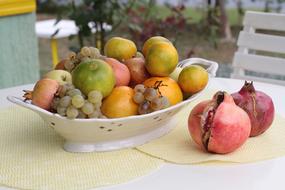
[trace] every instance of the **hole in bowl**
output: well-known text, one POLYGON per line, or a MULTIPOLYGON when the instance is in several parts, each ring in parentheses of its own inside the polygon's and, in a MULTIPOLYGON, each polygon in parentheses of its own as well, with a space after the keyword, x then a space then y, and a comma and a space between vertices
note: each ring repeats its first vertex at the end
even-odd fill
POLYGON ((157 116, 153 118, 155 120, 159 118, 159 116, 157 116))
POLYGON ((171 111, 166 114, 169 115, 170 115, 174 112, 171 111))

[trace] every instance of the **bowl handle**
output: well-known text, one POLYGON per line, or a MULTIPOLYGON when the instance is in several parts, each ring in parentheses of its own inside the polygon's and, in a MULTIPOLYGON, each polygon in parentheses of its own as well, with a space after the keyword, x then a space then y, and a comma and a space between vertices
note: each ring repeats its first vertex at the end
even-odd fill
POLYGON ((23 99, 19 98, 20 97, 11 96, 7 96, 7 100, 8 100, 13 103, 23 107, 29 109, 33 111, 35 111, 39 113, 45 113, 50 115, 51 113, 39 107, 27 102, 24 102, 23 99))
POLYGON ((188 59, 182 60, 182 61, 178 63, 177 67, 179 67, 183 68, 190 65, 195 64, 201 65, 206 68, 207 72, 209 73, 211 77, 215 77, 216 75, 216 73, 218 69, 218 63, 213 61, 205 60, 207 59, 197 58, 190 58, 188 59))

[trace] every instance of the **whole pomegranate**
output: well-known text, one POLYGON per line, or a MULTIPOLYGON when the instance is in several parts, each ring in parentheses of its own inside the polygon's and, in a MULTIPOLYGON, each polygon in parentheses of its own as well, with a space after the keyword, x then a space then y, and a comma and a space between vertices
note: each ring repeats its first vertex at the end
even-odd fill
POLYGON ((244 85, 240 90, 240 91, 232 94, 235 103, 245 111, 246 111, 250 118, 251 122, 251 131, 250 136, 253 137, 261 134, 267 130, 271 125, 273 121, 274 117, 274 105, 272 99, 266 94, 260 91, 256 91, 253 85, 253 82, 248 82, 246 80, 244 85))
POLYGON ((50 110, 50 108, 52 101, 60 86, 58 82, 55 80, 47 78, 46 78, 39 80, 35 85, 32 91, 24 90, 25 93, 23 97, 25 98, 25 102, 27 100, 31 100, 31 103, 46 110, 50 110))
POLYGON ((246 112, 244 111, 234 103, 233 99, 230 95, 225 92, 219 91, 214 96, 212 100, 208 100, 201 102, 194 107, 189 116, 188 121, 188 128, 191 136, 194 141, 202 148, 209 152, 217 153, 222 154, 228 153, 233 151, 240 147, 249 137, 251 127, 250 120, 246 112))

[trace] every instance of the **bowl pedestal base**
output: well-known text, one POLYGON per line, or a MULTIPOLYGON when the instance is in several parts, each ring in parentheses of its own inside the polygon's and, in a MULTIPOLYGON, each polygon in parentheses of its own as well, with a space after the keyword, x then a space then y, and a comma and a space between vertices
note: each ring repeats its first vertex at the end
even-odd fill
POLYGON ((176 125, 175 119, 170 119, 172 120, 168 120, 162 124, 161 123, 161 127, 144 134, 131 137, 120 140, 113 141, 109 141, 97 143, 87 143, 75 142, 67 140, 64 145, 63 148, 68 152, 99 152, 116 150, 124 148, 130 148, 138 146, 146 143, 152 140, 160 137, 166 134, 172 130, 176 125))

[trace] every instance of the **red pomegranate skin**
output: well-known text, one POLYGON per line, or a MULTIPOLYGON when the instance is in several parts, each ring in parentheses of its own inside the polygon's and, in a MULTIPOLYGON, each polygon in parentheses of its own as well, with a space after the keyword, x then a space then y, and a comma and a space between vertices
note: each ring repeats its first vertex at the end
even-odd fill
POLYGON ((42 108, 42 109, 49 110, 50 110, 51 105, 52 101, 60 86, 58 82, 55 80, 47 78, 46 78, 39 80, 35 85, 32 91, 25 91, 25 96, 24 94, 25 100, 31 100, 31 102, 32 104, 42 108))
POLYGON ((188 128, 191 136, 195 143, 196 143, 200 146, 199 147, 205 148, 204 147, 202 140, 202 136, 201 123, 201 115, 208 106, 211 101, 210 100, 206 100, 201 102, 194 107, 191 112, 188 119, 188 128))
POLYGON ((232 97, 228 94, 224 94, 224 98, 222 102, 217 107, 210 123, 203 125, 204 121, 202 115, 216 102, 215 98, 211 100, 204 101, 195 106, 191 112, 189 116, 188 123, 188 127, 190 134, 192 138, 200 147, 209 152, 224 154, 232 152, 241 146, 248 139, 250 132, 251 127, 250 120, 246 112, 237 106, 235 104, 232 97), (205 131, 209 133, 207 140, 203 142, 205 131))
POLYGON ((236 104, 240 107, 245 111, 247 112, 251 121, 251 130, 250 137, 258 136, 259 135, 265 132, 271 125, 274 119, 275 112, 274 105, 272 100, 268 95, 263 92, 255 90, 252 82, 250 83, 246 81, 245 84, 239 92, 232 94, 233 97, 236 104))

